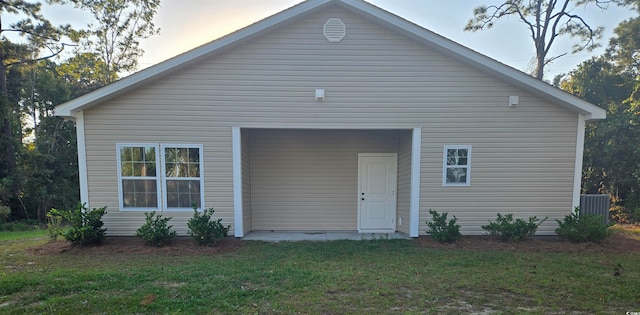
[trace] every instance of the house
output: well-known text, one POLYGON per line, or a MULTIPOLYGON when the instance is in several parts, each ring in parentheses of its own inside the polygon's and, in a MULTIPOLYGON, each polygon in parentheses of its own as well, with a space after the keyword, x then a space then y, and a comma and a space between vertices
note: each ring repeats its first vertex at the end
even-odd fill
POLYGON ((110 235, 132 235, 144 222, 144 212, 153 210, 170 217, 178 234, 185 234, 194 203, 199 208, 213 208, 238 238, 254 231, 322 231, 401 232, 413 237, 425 234, 430 209, 456 216, 464 234, 482 234, 481 226, 496 218, 496 213, 514 213, 514 217, 550 217, 539 229, 539 234, 554 234, 555 220, 569 213, 579 202, 584 131, 587 120, 604 119, 606 111, 361 0, 309 0, 243 29, 58 106, 55 114, 76 120, 82 202, 91 207, 108 206, 104 221, 110 235))

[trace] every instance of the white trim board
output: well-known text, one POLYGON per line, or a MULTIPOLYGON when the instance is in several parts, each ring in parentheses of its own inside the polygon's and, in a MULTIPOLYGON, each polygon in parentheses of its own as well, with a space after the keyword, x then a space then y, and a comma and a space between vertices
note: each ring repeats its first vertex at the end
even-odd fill
POLYGON ((409 237, 419 237, 420 206, 420 190, 421 172, 422 128, 414 128, 412 136, 411 175, 410 198, 410 228, 409 237))
POLYGON ((232 127, 232 167, 233 179, 234 223, 234 237, 244 237, 243 206, 242 171, 241 137, 241 131, 240 127, 232 127))
POLYGON ((91 209, 89 202, 88 177, 87 172, 86 145, 85 135, 84 118, 84 111, 74 112, 73 118, 75 118, 77 143, 78 157, 79 184, 80 192, 80 202, 88 208, 86 209, 91 209))
POLYGON ((578 117, 577 136, 576 140, 574 174, 573 192, 572 205, 572 210, 580 206, 580 196, 582 175, 583 159, 584 151, 585 125, 585 119, 584 115, 579 114, 578 117))

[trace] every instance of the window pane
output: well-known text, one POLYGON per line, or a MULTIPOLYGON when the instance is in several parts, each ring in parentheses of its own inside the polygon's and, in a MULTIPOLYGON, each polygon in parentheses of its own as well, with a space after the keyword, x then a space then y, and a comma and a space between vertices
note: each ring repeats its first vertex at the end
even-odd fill
POLYGON ((178 181, 174 180, 167 180, 166 183, 166 188, 168 193, 175 193, 179 191, 178 188, 178 181))
POLYGON ((123 203, 124 207, 138 207, 142 208, 147 207, 157 208, 157 188, 155 180, 139 180, 125 179, 122 184, 123 190, 123 203))
POLYGON ((197 163, 191 163, 189 164, 188 173, 188 177, 199 177, 200 175, 200 171, 199 164, 197 163))
POLYGON ((155 148, 153 147, 146 147, 145 161, 151 162, 155 162, 156 161, 155 156, 155 148))
POLYGON ((186 208, 191 208, 190 195, 188 194, 181 194, 177 197, 179 197, 179 203, 178 201, 179 206, 177 207, 186 208))
POLYGON ((133 176, 133 167, 131 163, 129 162, 121 162, 121 175, 124 176, 133 176))
POLYGON ((184 162, 180 162, 176 164, 175 171, 175 177, 188 177, 188 164, 184 162))
POLYGON ((189 177, 200 177, 200 158, 199 156, 200 148, 165 148, 165 175, 168 177, 178 177, 182 178, 189 177))
POLYGON ((448 149, 447 152, 447 165, 467 165, 468 150, 466 149, 448 149))
POLYGON ((143 151, 144 153, 143 147, 133 147, 131 148, 132 152, 131 161, 143 161, 143 151))
POLYGON ((466 183, 467 177, 467 169, 465 168, 448 168, 447 171, 447 183, 466 183))
POLYGON ((146 196, 146 201, 145 199, 146 207, 150 207, 157 208, 157 194, 155 193, 148 193, 144 196, 146 196))
POLYGON ((167 162, 165 164, 165 175, 168 177, 175 177, 174 175, 176 171, 175 168, 176 167, 175 163, 171 163, 167 162))
POLYGON ((142 176, 143 172, 142 170, 144 166, 144 163, 136 162, 134 162, 132 163, 133 167, 133 176, 138 177, 142 176))
POLYGON ((121 161, 131 161, 132 159, 132 148, 130 147, 121 147, 120 152, 121 161))
POLYGON ((167 192, 167 207, 178 207, 178 198, 179 194, 177 193, 171 193, 167 192))
POLYGON ((198 163, 199 161, 199 148, 190 148, 189 151, 189 162, 193 162, 198 163))
POLYGON ((155 147, 122 147, 120 152, 121 162, 121 176, 141 176, 154 177, 156 176, 155 151, 155 147))
POLYGON ((200 180, 166 180, 167 190, 167 206, 173 208, 192 208, 194 204, 198 207, 200 207, 200 180))
POLYGON ((165 162, 167 163, 171 163, 175 162, 176 158, 175 157, 175 149, 173 148, 165 148, 164 150, 165 158, 165 162))
POLYGON ((154 177, 156 176, 156 163, 152 162, 148 162, 147 164, 146 162, 145 173, 146 175, 143 176, 154 177))

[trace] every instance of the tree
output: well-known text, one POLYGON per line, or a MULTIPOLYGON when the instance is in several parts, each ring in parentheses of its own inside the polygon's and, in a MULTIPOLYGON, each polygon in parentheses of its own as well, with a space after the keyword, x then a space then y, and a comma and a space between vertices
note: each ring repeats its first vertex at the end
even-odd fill
POLYGON ((604 57, 598 57, 582 63, 577 69, 571 72, 569 78, 565 79, 561 84, 562 89, 588 101, 607 109, 607 119, 590 123, 586 126, 583 171, 583 193, 603 193, 611 195, 615 205, 634 207, 640 206, 638 193, 640 193, 640 128, 635 124, 639 123, 638 114, 633 108, 628 100, 635 87, 636 81, 632 74, 618 71, 616 66, 604 57))
POLYGON ((95 22, 89 25, 88 38, 85 43, 89 52, 99 57, 99 63, 94 63, 95 66, 101 67, 100 80, 104 86, 118 79, 118 73, 134 71, 138 65, 138 60, 144 52, 140 47, 140 40, 158 34, 159 30, 153 23, 153 19, 160 5, 160 0, 75 0, 76 4, 81 8, 88 10, 95 18, 95 22))
POLYGON ((478 31, 492 28, 497 20, 505 17, 514 16, 525 24, 533 41, 535 50, 535 68, 532 75, 538 79, 543 80, 545 66, 557 59, 567 54, 567 52, 556 55, 550 55, 551 49, 559 36, 566 36, 579 39, 579 43, 574 45, 572 52, 575 53, 584 50, 591 50, 599 46, 598 40, 602 37, 603 27, 591 27, 580 15, 574 14, 576 8, 591 5, 595 5, 601 8, 606 8, 610 3, 623 4, 630 0, 504 0, 500 5, 481 6, 474 9, 474 17, 470 19, 464 29, 466 31, 478 31))
MULTIPOLYGON (((104 72, 107 67, 97 53, 89 52, 85 52, 76 54, 59 65, 56 69, 57 73, 60 77, 70 89, 70 98, 74 98, 92 91, 105 85, 104 72)), ((117 74, 113 71, 109 76, 112 78, 117 78, 117 74)))
MULTIPOLYGON (((616 35, 610 41, 606 54, 623 70, 631 72, 640 75, 640 16, 621 22, 615 29, 614 32, 616 35)), ((637 7, 640 13, 640 3, 637 7)))
MULTIPOLYGON (((17 153, 22 132, 21 128, 16 128, 17 123, 19 126, 21 110, 15 99, 11 99, 8 87, 11 83, 7 79, 12 69, 18 65, 31 63, 53 57, 62 52, 67 44, 61 41, 66 34, 73 40, 77 39, 77 35, 68 25, 56 27, 41 15, 41 2, 29 2, 22 0, 2 0, 0 4, 0 16, 13 15, 18 17, 19 21, 5 27, 0 17, 0 111, 2 115, 0 126, 2 137, 0 144, 0 194, 1 202, 11 206, 18 197, 17 153), (24 43, 19 44, 10 42, 4 34, 15 33, 24 38, 24 43)), ((50 0, 49 3, 59 3, 59 0, 50 0)))
POLYGON ((0 17, 0 110, 2 117, 0 125, 0 205, 7 204, 12 208, 12 219, 37 217, 40 221, 44 220, 46 212, 52 207, 64 208, 71 207, 79 200, 75 130, 74 123, 51 115, 54 106, 107 84, 117 79, 119 72, 133 71, 142 52, 138 41, 158 32, 151 21, 159 5, 159 0, 46 0, 47 4, 72 3, 92 13, 96 20, 87 31, 76 31, 67 26, 54 27, 41 13, 42 1, 14 0, 0 0, 0 15, 15 15, 19 21, 3 29, 0 17), (76 49, 76 54, 61 64, 54 63, 48 59, 59 55, 67 45, 66 41, 76 43, 82 41, 85 45, 82 50, 76 49), (22 38, 14 42, 8 41, 7 33, 19 34, 22 38), (24 124, 27 117, 32 121, 32 125, 24 124))
MULTIPOLYGON (((607 119, 588 124, 586 130, 583 175, 583 191, 589 193, 605 193, 611 195, 615 205, 620 207, 627 215, 640 219, 640 70, 638 60, 640 52, 640 40, 638 36, 640 28, 640 16, 619 23, 615 30, 615 37, 610 40, 610 44, 605 55, 583 63, 560 83, 563 89, 595 104, 607 109, 607 119)), ((640 2, 635 0, 636 9, 640 10, 640 2)))

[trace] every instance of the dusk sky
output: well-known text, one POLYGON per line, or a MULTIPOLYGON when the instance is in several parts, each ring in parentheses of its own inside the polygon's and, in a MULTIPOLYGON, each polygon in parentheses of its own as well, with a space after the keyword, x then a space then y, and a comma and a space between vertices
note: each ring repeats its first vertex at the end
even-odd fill
MULTIPOLYGON (((150 66, 218 38, 302 2, 301 0, 163 0, 154 22, 162 29, 160 34, 144 41, 142 46, 146 53, 140 61, 140 69, 150 66)), ((524 24, 513 18, 498 21, 493 29, 474 33, 462 31, 472 14, 473 8, 482 4, 497 4, 496 0, 369 0, 368 2, 490 57, 525 72, 529 72, 531 59, 534 55, 533 45, 524 24)), ((638 13, 613 6, 604 11, 592 6, 586 10, 582 8, 576 9, 573 13, 584 16, 587 22, 594 26, 605 26, 605 34, 601 42, 602 46, 606 47, 616 25, 620 22, 638 13)), ((551 80, 556 74, 570 71, 577 65, 591 56, 600 54, 605 50, 601 48, 591 53, 585 52, 560 58, 548 67, 544 78, 551 80)), ((78 13, 72 14, 59 8, 45 13, 64 19, 60 23, 84 20, 78 13)), ((555 44, 555 54, 567 52, 575 42, 563 39, 555 44)), ((55 24, 58 19, 52 18, 55 24)))

